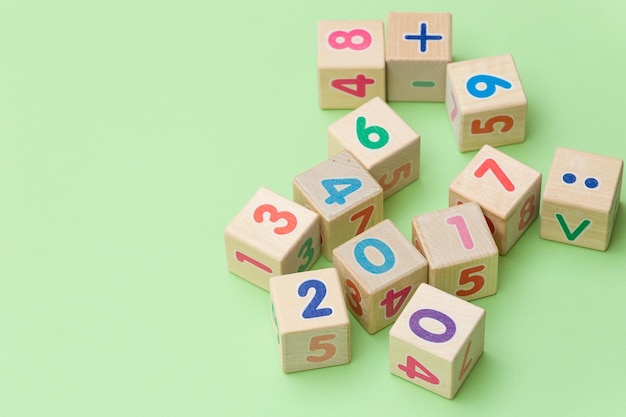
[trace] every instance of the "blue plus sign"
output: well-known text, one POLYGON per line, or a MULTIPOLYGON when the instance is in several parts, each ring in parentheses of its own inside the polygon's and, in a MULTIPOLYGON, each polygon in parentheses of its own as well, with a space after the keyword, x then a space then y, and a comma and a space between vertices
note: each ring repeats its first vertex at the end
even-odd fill
POLYGON ((404 39, 409 41, 414 40, 420 41, 420 52, 425 53, 427 50, 427 42, 430 40, 442 40, 444 35, 429 35, 427 32, 427 23, 422 21, 420 28, 420 34, 405 34, 404 39))

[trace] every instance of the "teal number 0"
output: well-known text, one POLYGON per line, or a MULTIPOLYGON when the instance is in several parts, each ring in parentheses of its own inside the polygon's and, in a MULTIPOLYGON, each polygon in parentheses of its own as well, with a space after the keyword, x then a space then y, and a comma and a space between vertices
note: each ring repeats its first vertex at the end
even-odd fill
POLYGON ((387 130, 380 126, 374 125, 366 127, 366 118, 360 115, 356 120, 356 132, 359 142, 364 146, 369 149, 375 150, 384 147, 389 141, 389 134, 387 130), (377 140, 371 140, 371 135, 377 136, 377 140))

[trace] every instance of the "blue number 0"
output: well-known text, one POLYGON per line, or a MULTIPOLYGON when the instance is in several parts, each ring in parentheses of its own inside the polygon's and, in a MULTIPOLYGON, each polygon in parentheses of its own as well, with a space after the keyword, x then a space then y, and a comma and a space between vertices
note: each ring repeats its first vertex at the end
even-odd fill
POLYGON ((307 319, 328 316, 333 314, 332 308, 318 308, 326 295, 327 289, 325 285, 322 281, 315 279, 311 279, 301 283, 298 289, 298 295, 305 298, 311 288, 315 291, 312 299, 302 312, 302 318, 307 319))
POLYGON ((361 267, 362 267, 367 271, 374 274, 382 274, 392 269, 395 264, 395 256, 393 251, 386 243, 379 239, 375 238, 366 238, 357 243, 354 249, 354 254, 355 258, 361 267), (377 265, 371 262, 366 256, 365 251, 367 247, 374 247, 383 255, 384 261, 381 265, 377 265))

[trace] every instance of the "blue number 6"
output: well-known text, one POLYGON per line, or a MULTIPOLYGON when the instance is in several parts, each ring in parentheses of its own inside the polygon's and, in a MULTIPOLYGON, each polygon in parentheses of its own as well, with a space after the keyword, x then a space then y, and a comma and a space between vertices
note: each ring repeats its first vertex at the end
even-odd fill
POLYGON ((469 94, 476 98, 483 99, 491 97, 496 93, 497 87, 508 89, 512 88, 512 83, 502 78, 485 74, 478 74, 470 77, 466 84, 466 88, 469 94), (477 87, 482 83, 484 88, 480 89, 477 87))

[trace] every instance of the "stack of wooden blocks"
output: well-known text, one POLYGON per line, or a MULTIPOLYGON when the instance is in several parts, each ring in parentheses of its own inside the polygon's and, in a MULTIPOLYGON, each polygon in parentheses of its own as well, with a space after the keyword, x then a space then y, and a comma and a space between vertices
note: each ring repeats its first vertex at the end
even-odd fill
POLYGON ((541 220, 540 234, 543 238, 606 251, 619 206, 623 160, 565 148, 556 151, 543 195, 541 173, 494 148, 524 141, 527 102, 512 55, 451 62, 451 16, 447 13, 389 13, 385 31, 383 21, 322 21, 318 27, 319 107, 354 109, 328 127, 328 159, 294 177, 292 201, 262 187, 224 230, 228 270, 270 293, 271 316, 283 372, 291 372, 350 363, 350 313, 371 335, 390 325, 390 372, 448 398, 453 398, 484 350, 485 311, 469 301, 497 293, 499 256, 506 255, 538 216, 541 220), (392 221, 384 218, 384 200, 419 178, 420 166, 420 136, 388 105, 386 101, 417 101, 444 102, 460 152, 479 150, 450 185, 448 207, 413 217, 410 242, 392 221), (320 255, 333 262, 333 268, 311 270, 320 255))

